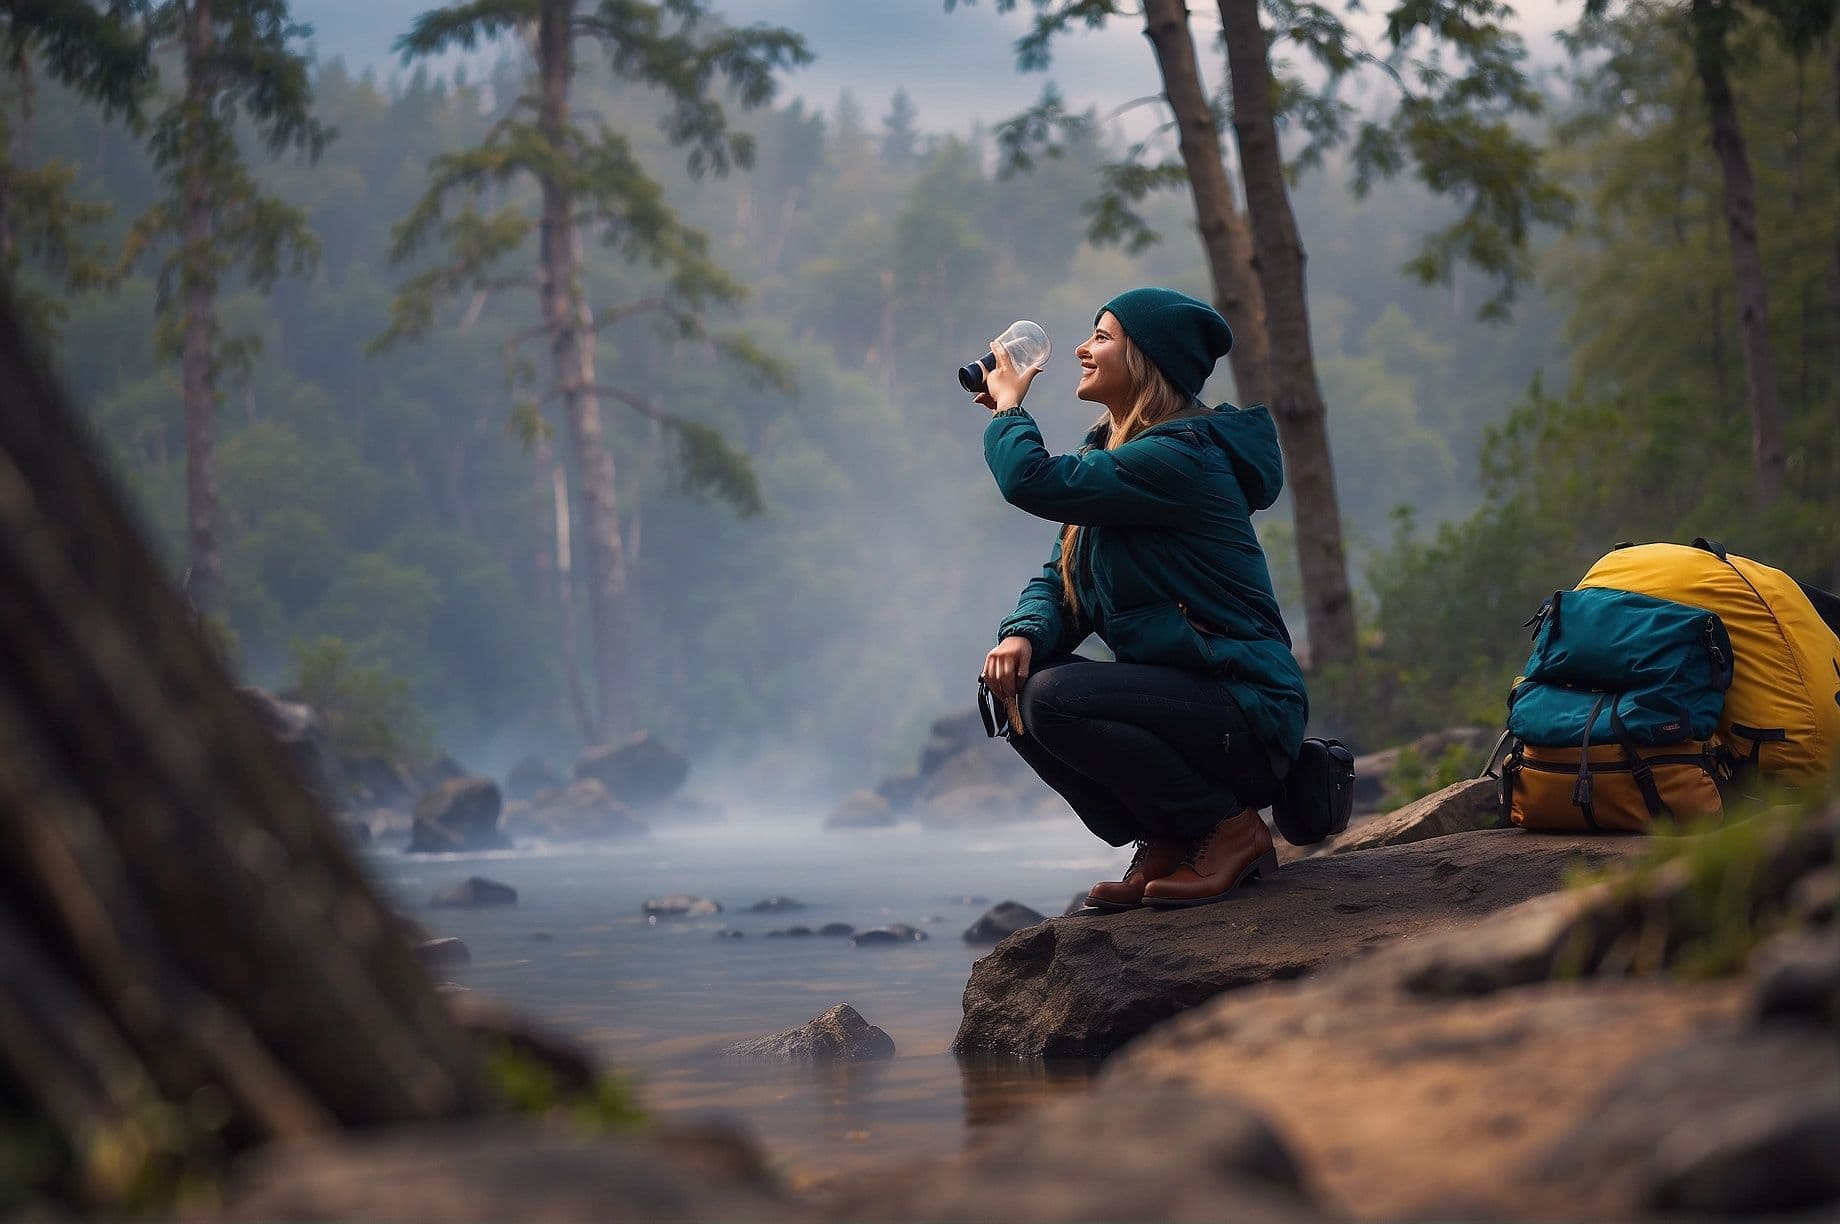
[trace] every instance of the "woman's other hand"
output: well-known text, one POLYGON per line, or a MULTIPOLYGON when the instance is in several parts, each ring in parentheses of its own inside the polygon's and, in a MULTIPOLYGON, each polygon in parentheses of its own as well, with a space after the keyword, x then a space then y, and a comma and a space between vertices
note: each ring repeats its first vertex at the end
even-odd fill
POLYGON ((980 677, 995 696, 1006 702, 1017 696, 1028 675, 1032 659, 1032 643, 1027 637, 1016 635, 1005 638, 987 654, 980 677))
POLYGON ((1022 403, 1034 378, 1040 371, 1039 366, 1019 371, 1005 350, 993 340, 990 347, 996 361, 996 367, 987 374, 985 381, 986 393, 992 401, 989 406, 994 410, 1018 406, 1022 403))

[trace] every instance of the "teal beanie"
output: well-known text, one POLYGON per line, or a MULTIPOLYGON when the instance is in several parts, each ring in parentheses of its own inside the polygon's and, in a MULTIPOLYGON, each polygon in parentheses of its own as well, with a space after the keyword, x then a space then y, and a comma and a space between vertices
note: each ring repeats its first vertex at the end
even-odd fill
POLYGON ((1192 397, 1197 397, 1219 358, 1231 350, 1233 337, 1229 325, 1211 305, 1168 288, 1146 287, 1122 292, 1102 306, 1095 318, 1108 311, 1116 317, 1126 334, 1177 389, 1192 397))

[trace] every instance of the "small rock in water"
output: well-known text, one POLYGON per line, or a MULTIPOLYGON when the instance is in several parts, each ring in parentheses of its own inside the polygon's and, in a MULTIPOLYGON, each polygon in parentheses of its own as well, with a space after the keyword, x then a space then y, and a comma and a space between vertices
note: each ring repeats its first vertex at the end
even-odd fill
POLYGON ((786 1061, 862 1061, 892 1058, 895 1052, 894 1042, 885 1031, 868 1023, 854 1008, 846 1004, 839 1004, 801 1027, 774 1035, 730 1046, 723 1052, 729 1056, 772 1059, 786 1061))
POLYGON ((643 904, 643 912, 650 917, 680 916, 704 916, 722 912, 721 904, 706 898, 684 894, 675 894, 647 899, 643 904))
POLYGON ((416 946, 415 951, 422 964, 431 967, 443 967, 471 963, 470 950, 462 940, 452 937, 426 940, 416 946))
POLYGON ((856 933, 852 939, 856 946, 871 946, 901 944, 927 940, 928 936, 925 932, 909 925, 897 923, 882 927, 868 929, 856 933))
POLYGON ((484 878, 475 876, 437 892, 430 900, 429 905, 439 907, 473 907, 517 904, 518 895, 515 889, 507 885, 484 878))
POLYGON ((788 928, 772 930, 766 933, 768 937, 806 937, 814 934, 808 926, 796 925, 788 928))
POLYGON ((827 923, 816 931, 817 935, 831 937, 849 937, 856 934, 856 930, 851 924, 839 922, 827 923))
POLYGON ((967 943, 982 944, 993 944, 1018 931, 1044 921, 1044 915, 1015 901, 1004 901, 991 908, 980 919, 964 932, 963 938, 967 943))
POLYGON ((757 902, 748 908, 753 912, 788 912, 799 911, 807 908, 801 901, 785 896, 773 896, 757 902))
POLYGON ((745 932, 731 927, 725 927, 715 932, 715 937, 719 939, 737 939, 745 937, 745 932))

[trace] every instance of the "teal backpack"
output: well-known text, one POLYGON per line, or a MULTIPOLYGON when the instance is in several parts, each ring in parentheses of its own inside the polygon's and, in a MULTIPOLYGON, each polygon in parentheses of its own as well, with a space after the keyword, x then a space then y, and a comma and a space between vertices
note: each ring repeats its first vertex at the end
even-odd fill
POLYGON ((1527 624, 1535 626, 1533 652, 1509 696, 1508 732, 1524 744, 1549 747, 1609 744, 1652 746, 1710 739, 1716 729, 1733 673, 1731 640, 1717 613, 1642 594, 1602 588, 1556 592, 1527 624))

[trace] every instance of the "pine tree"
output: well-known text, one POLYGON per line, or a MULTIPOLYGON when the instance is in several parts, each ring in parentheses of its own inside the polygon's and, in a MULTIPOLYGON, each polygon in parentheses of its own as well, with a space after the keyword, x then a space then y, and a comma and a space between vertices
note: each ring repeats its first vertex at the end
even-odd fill
MULTIPOLYGON (((609 327, 649 315, 673 338, 707 337, 702 311, 739 300, 744 290, 707 256, 707 238, 678 219, 624 134, 608 126, 585 127, 571 107, 579 39, 599 45, 617 77, 658 90, 670 103, 664 130, 674 145, 685 148, 691 175, 717 174, 752 163, 752 140, 730 129, 714 91, 725 83, 748 110, 772 99, 775 70, 809 61, 803 40, 788 30, 761 25, 732 29, 713 20, 701 0, 644 3, 633 0, 475 0, 425 12, 397 45, 408 60, 468 48, 511 31, 531 33, 535 64, 524 90, 476 148, 435 158, 426 195, 398 228, 394 254, 401 260, 438 241, 452 259, 413 276, 399 293, 386 343, 427 331, 443 298, 521 287, 537 290, 540 322, 521 337, 546 341, 551 355, 551 385, 523 414, 527 435, 541 432, 540 403, 557 398, 581 487, 581 522, 598 703, 589 737, 603 741, 632 727, 626 550, 621 531, 614 456, 604 440, 603 397, 657 421, 676 436, 682 482, 750 514, 759 509, 758 487, 745 459, 708 427, 663 409, 629 389, 600 383, 595 364, 595 338, 609 327), (584 230, 633 261, 659 268, 665 281, 655 292, 595 311, 584 292, 584 230), (515 201, 486 212, 492 190, 520 181, 533 182, 540 194, 535 216, 515 201), (537 238, 536 275, 503 271, 502 262, 522 248, 534 230, 537 238)), ((741 338, 716 336, 718 347, 779 380, 785 376, 741 338)))
POLYGON ((61 300, 20 283, 29 261, 71 291, 91 286, 104 271, 107 259, 90 232, 108 213, 107 206, 73 197, 74 167, 59 161, 37 162, 32 144, 39 73, 96 105, 105 116, 137 121, 142 94, 151 77, 148 45, 128 18, 129 5, 119 2, 100 8, 83 0, 15 0, 0 11, 0 72, 13 94, 0 109, 0 273, 10 288, 16 309, 41 337, 51 340, 64 313, 61 300))
POLYGON ((304 273, 316 259, 317 246, 300 211, 260 191, 238 147, 236 124, 246 119, 273 156, 295 149, 315 158, 331 135, 311 115, 312 92, 307 58, 293 47, 311 31, 291 20, 285 0, 169 0, 146 11, 147 32, 156 40, 176 43, 183 57, 184 87, 152 119, 147 143, 167 194, 133 224, 122 256, 123 269, 160 255, 158 345, 180 361, 186 432, 186 593, 196 610, 214 612, 223 585, 215 474, 215 412, 223 375, 246 376, 260 342, 251 334, 227 334, 220 326, 215 303, 224 277, 236 269, 255 287, 268 288, 286 271, 304 273))

